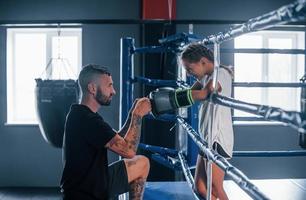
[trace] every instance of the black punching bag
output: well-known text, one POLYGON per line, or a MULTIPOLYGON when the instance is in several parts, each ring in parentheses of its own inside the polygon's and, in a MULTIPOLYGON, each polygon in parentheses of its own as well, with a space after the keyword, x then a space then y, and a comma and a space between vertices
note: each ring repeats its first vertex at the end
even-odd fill
MULTIPOLYGON (((304 87, 302 87, 301 90, 300 102, 301 104, 300 103, 301 112, 301 116, 303 120, 306 120, 306 88, 304 87)), ((306 133, 299 133, 299 144, 302 148, 306 149, 306 133)), ((306 78, 306 74, 299 80, 303 83, 305 83, 306 78)))
POLYGON ((48 80, 36 79, 36 104, 40 130, 45 140, 50 144, 55 147, 62 148, 63 139, 64 127, 66 116, 69 111, 71 104, 78 102, 79 94, 79 90, 78 85, 76 80, 48 80))

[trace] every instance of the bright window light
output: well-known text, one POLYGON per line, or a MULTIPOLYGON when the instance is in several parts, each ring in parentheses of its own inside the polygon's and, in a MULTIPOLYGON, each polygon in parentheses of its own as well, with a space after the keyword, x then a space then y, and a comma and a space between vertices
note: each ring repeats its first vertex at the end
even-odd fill
POLYGON ((62 28, 60 40, 58 37, 58 28, 8 28, 7 31, 7 124, 36 124, 38 123, 36 115, 35 96, 36 78, 44 78, 49 77, 52 79, 65 79, 75 77, 81 67, 81 28, 62 28), (62 67, 60 64, 53 64, 51 72, 46 72, 47 65, 51 58, 56 58, 59 54, 60 49, 61 56, 67 60, 70 63, 62 67))
MULTIPOLYGON (((304 75, 305 61, 305 55, 277 54, 258 54, 236 53, 234 57, 235 61, 235 82, 299 82, 299 79, 304 75)), ((253 103, 273 106, 282 108, 286 110, 299 111, 300 109, 300 88, 248 88, 236 87, 234 90, 234 95, 235 99, 253 103)), ((260 48, 269 49, 305 49, 305 33, 297 31, 259 31, 261 32, 252 33, 238 37, 234 41, 235 48, 241 48, 256 49, 260 48)), ((235 110, 233 115, 236 117, 250 117, 255 116, 241 111, 235 110)))

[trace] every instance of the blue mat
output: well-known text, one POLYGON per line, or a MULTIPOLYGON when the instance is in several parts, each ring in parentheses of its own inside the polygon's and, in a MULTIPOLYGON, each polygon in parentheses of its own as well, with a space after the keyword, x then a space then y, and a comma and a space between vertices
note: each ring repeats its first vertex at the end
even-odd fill
POLYGON ((147 182, 146 187, 144 195, 144 200, 183 200, 194 199, 192 192, 190 188, 186 182, 147 182))
MULTIPOLYGON (((266 180, 252 180, 253 183, 265 194, 272 200, 306 200, 306 179, 268 179, 266 180)), ((194 200, 191 190, 186 182, 147 182, 146 189, 144 195, 144 200, 194 200)), ((224 187, 226 192, 230 200, 253 200, 232 181, 224 181, 224 187)))

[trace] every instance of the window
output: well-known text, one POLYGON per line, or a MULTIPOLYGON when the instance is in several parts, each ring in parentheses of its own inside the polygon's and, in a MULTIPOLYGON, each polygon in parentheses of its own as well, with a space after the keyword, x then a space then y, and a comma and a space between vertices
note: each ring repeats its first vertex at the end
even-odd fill
MULTIPOLYGON (((299 79, 304 75, 305 61, 305 56, 300 54, 264 54, 258 53, 254 54, 246 53, 236 53, 234 57, 235 67, 235 82, 299 82, 299 79)), ((235 49, 246 49, 244 48, 253 49, 305 49, 305 33, 301 31, 259 31, 261 32, 252 33, 237 37, 234 41, 235 49)), ((234 87, 234 98, 240 100, 252 103, 274 106, 282 108, 286 110, 299 111, 300 109, 300 88, 252 88, 234 87)), ((234 117, 253 117, 255 116, 242 111, 234 110, 234 117)))
POLYGON ((81 28, 61 28, 59 33, 57 28, 8 28, 7 31, 7 124, 37 124, 35 101, 35 78, 41 78, 60 79, 75 78, 81 66, 81 28), (49 64, 48 71, 46 68, 51 59, 52 57, 52 68, 49 64), (60 62, 59 55, 65 62, 60 62), (60 38, 58 37, 60 32, 60 38))

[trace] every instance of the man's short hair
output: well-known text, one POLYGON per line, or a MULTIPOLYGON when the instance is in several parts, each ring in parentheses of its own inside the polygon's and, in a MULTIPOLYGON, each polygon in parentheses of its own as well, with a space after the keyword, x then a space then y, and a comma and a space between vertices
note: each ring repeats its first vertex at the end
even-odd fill
POLYGON ((109 76, 111 76, 111 74, 107 67, 102 66, 95 64, 88 64, 84 66, 83 67, 79 74, 78 81, 79 86, 83 94, 87 93, 87 88, 88 84, 94 80, 97 76, 97 75, 101 75, 105 74, 109 76))

